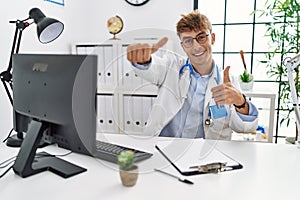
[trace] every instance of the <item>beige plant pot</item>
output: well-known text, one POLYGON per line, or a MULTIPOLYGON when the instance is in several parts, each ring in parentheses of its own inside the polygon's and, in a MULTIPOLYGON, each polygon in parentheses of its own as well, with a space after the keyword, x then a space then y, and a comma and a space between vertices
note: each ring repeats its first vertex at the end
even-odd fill
POLYGON ((134 186, 136 184, 138 177, 138 166, 134 165, 132 170, 126 171, 119 169, 119 172, 122 183, 124 186, 129 187, 134 186))

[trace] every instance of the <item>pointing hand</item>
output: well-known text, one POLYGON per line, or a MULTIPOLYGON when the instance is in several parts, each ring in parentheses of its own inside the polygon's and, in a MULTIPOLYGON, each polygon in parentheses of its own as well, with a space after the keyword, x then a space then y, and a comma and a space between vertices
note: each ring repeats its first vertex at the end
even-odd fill
POLYGON ((131 62, 135 64, 137 63, 141 64, 149 62, 151 58, 151 54, 155 53, 156 51, 167 43, 168 39, 169 38, 165 37, 161 39, 156 43, 154 44, 144 43, 140 43, 132 44, 127 47, 127 59, 131 62))

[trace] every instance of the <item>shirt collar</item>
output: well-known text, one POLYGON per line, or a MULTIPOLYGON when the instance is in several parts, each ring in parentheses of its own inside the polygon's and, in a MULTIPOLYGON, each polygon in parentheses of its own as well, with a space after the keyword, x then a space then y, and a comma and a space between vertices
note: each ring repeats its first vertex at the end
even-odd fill
MULTIPOLYGON (((191 75, 192 75, 197 78, 201 77, 202 78, 210 78, 213 74, 213 69, 209 74, 205 75, 201 75, 197 72, 195 71, 193 67, 191 69, 191 75)), ((214 70, 214 67, 213 68, 214 70)))
POLYGON ((190 70, 190 74, 194 76, 196 78, 200 78, 198 77, 204 78, 208 78, 213 77, 211 76, 215 73, 213 73, 216 68, 215 62, 213 61, 212 65, 212 69, 210 73, 206 75, 201 75, 197 72, 195 71, 193 67, 190 68, 191 72, 190 70))
POLYGON ((186 62, 180 69, 179 74, 182 75, 186 67, 188 67, 190 71, 190 75, 192 75, 197 78, 201 77, 204 78, 210 77, 214 76, 214 78, 216 81, 217 85, 219 84, 220 80, 220 76, 218 66, 216 65, 214 59, 212 63, 212 68, 211 72, 207 75, 203 75, 202 77, 199 73, 197 73, 189 62, 189 59, 187 58, 186 62))

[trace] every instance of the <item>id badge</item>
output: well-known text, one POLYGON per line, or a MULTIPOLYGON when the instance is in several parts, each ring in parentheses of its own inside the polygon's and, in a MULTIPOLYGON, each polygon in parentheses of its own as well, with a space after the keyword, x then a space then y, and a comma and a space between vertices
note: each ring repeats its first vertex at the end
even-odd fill
POLYGON ((218 106, 216 105, 214 100, 212 98, 211 103, 209 107, 210 107, 211 114, 212 112, 212 117, 215 119, 220 119, 218 118, 226 117, 227 115, 227 111, 224 105, 218 106))

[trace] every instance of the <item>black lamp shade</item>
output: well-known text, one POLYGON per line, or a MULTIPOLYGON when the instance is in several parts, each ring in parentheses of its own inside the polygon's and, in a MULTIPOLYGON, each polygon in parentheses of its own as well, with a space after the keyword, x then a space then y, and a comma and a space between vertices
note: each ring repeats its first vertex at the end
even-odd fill
POLYGON ((32 18, 37 25, 37 34, 40 42, 46 44, 44 43, 48 43, 56 39, 62 32, 64 28, 64 24, 59 21, 55 19, 46 17, 41 11, 41 10, 37 8, 34 8, 30 10, 29 14, 30 18, 32 18))
POLYGON ((48 43, 56 39, 62 32, 64 28, 64 25, 60 22, 57 20, 50 18, 48 18, 46 17, 37 24, 37 32, 39 40, 42 43, 48 43))

